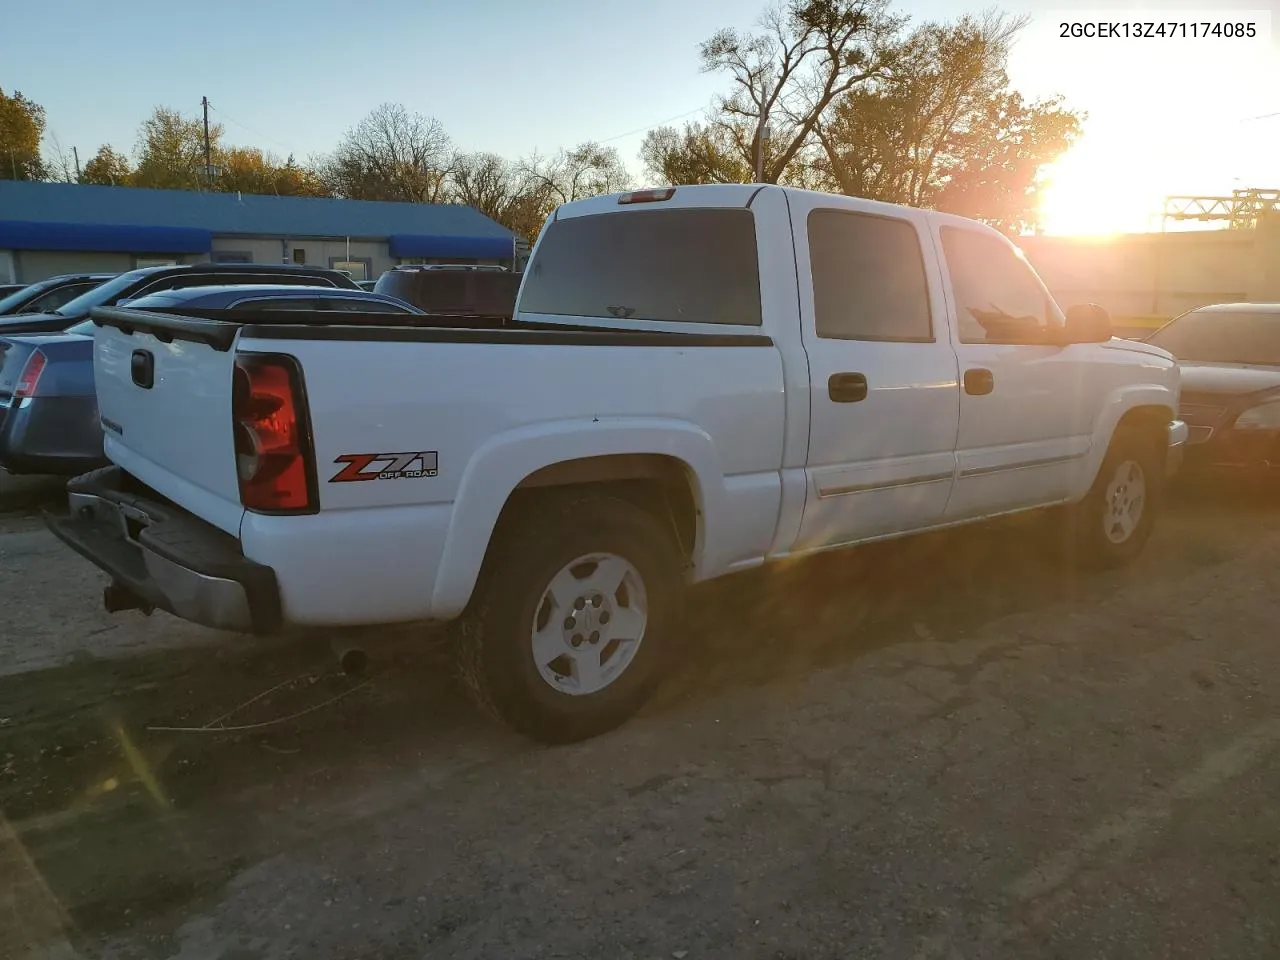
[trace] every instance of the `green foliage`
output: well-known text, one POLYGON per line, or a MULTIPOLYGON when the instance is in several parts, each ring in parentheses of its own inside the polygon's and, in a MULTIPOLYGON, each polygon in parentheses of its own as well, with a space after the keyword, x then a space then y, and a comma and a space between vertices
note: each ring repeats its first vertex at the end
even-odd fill
MULTIPOLYGON (((138 163, 134 178, 134 186, 163 189, 198 189, 211 183, 205 165, 204 129, 201 119, 183 117, 177 110, 161 106, 141 125, 137 145, 138 163)), ((223 129, 220 124, 210 124, 209 138, 213 151, 219 151, 223 129)))
POLYGON ((42 180, 46 175, 46 169, 40 153, 40 145, 46 124, 45 111, 41 106, 17 91, 9 96, 0 88, 0 179, 25 180, 42 180))
POLYGON ((117 152, 110 145, 103 145, 97 152, 84 166, 80 179, 81 183, 90 184, 124 186, 133 185, 133 169, 127 157, 117 152))

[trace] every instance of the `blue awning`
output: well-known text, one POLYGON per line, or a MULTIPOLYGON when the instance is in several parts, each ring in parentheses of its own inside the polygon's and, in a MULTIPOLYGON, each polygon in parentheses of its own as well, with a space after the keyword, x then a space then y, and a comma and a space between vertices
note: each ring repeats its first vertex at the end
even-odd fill
POLYGON ((389 255, 395 258, 509 260, 514 256, 514 237, 479 237, 406 234, 397 234, 389 237, 388 244, 389 255))
POLYGON ((212 246, 212 233, 204 229, 177 227, 0 220, 0 249, 78 251, 139 253, 208 253, 212 246))

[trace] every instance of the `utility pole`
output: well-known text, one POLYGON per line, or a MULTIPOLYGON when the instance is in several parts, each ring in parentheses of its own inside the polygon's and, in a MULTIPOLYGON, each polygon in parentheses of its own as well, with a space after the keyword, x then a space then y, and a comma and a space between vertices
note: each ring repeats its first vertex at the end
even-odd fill
POLYGON ((77 148, 73 145, 72 149, 75 166, 76 177, 76 181, 79 182, 81 178, 81 170, 79 161, 77 148))
POLYGON ((212 180, 211 148, 210 142, 208 113, 209 103, 207 96, 202 97, 203 119, 204 152, 206 179, 206 185, 211 184, 212 180))

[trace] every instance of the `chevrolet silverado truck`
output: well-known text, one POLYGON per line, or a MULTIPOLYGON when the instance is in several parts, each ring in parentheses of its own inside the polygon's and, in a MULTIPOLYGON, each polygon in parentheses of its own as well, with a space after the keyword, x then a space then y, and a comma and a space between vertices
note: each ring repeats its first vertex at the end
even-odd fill
POLYGON ((477 702, 520 731, 548 743, 584 738, 614 727, 640 707, 680 647, 680 604, 687 585, 800 555, 1051 507, 1066 516, 1077 556, 1099 565, 1121 565, 1138 555, 1153 528, 1164 480, 1184 449, 1177 365, 1164 349, 1112 338, 1106 312, 1086 304, 1063 314, 1015 245, 989 227, 950 215, 769 185, 702 185, 597 197, 563 205, 543 225, 509 326, 479 329, 462 319, 284 314, 228 317, 107 308, 95 311, 95 373, 108 466, 70 481, 68 514, 48 519, 54 533, 112 577, 104 596, 109 609, 161 609, 206 626, 241 631, 454 620, 459 675, 477 702))

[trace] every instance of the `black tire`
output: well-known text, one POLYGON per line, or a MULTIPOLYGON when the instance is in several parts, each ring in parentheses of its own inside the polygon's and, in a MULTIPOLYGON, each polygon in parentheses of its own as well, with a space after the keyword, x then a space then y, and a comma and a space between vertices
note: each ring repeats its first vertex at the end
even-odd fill
MULTIPOLYGON (((626 500, 600 490, 541 495, 504 521, 496 535, 475 596, 459 625, 456 651, 458 674, 469 695, 484 711, 528 737, 546 743, 568 743, 595 736, 619 726, 644 704, 660 680, 683 595, 683 558, 669 520, 626 500), (543 601, 553 579, 580 557, 594 554, 610 554, 626 561, 640 578, 647 601, 647 622, 630 660, 609 684, 595 692, 572 694, 553 687, 540 671, 533 652, 535 618, 546 620, 548 604, 543 601)), ((605 641, 597 649, 602 663, 622 649, 605 641)), ((578 616, 574 609, 548 614, 553 617, 578 616)), ((579 656, 578 648, 565 652, 579 656)))
POLYGON ((1095 480, 1087 495, 1069 510, 1071 543, 1077 564, 1087 568, 1104 569, 1120 567, 1133 561, 1140 555, 1150 537, 1163 496, 1165 483, 1165 450, 1152 432, 1122 426, 1115 434, 1095 480), (1131 531, 1125 536, 1124 525, 1112 520, 1112 493, 1118 493, 1121 498, 1132 497, 1131 484, 1119 475, 1121 468, 1131 464, 1140 472, 1143 487, 1141 511, 1131 531), (1116 535, 1108 535, 1109 527, 1116 535))

